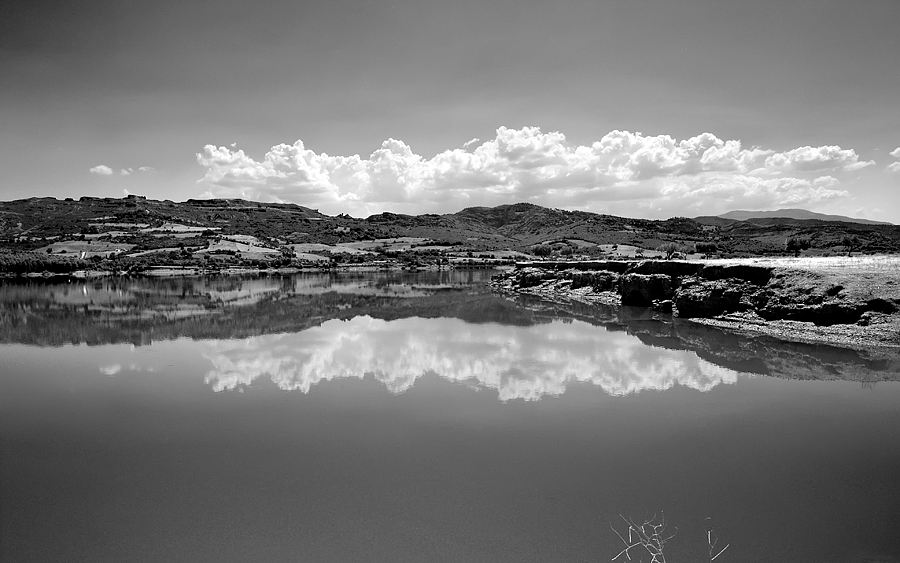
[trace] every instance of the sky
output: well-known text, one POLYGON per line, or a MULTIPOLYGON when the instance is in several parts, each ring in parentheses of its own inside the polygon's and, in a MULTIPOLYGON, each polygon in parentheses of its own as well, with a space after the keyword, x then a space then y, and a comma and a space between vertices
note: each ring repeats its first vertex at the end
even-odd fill
POLYGON ((144 195, 155 200, 224 197, 297 203, 329 214, 452 213, 469 206, 529 202, 544 206, 646 218, 711 215, 738 209, 800 208, 900 223, 900 3, 896 0, 740 0, 562 0, 550 3, 531 0, 218 0, 114 0, 2 0, 0 12, 0 198, 144 195))

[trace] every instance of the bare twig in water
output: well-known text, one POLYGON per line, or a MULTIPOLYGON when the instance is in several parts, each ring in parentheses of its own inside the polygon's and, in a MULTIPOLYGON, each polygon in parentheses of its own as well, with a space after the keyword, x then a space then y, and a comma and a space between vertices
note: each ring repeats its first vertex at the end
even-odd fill
MULTIPOLYGON (((627 530, 623 536, 611 523, 610 527, 623 543, 625 547, 611 561, 615 561, 620 559, 632 561, 632 550, 644 551, 651 556, 651 563, 666 563, 664 552, 665 544, 674 537, 677 532, 668 533, 666 529, 667 524, 663 512, 650 518, 646 518, 640 524, 632 518, 628 518, 620 514, 620 518, 627 524, 627 530)), ((706 518, 704 522, 706 531, 709 561, 714 561, 727 550, 730 544, 718 549, 719 539, 713 528, 710 518, 706 518)))
POLYGON ((667 533, 664 514, 660 513, 659 518, 655 513, 652 518, 646 519, 639 525, 634 519, 619 515, 628 526, 627 530, 628 540, 611 525, 610 526, 626 547, 611 560, 615 561, 624 555, 630 561, 631 559, 631 549, 642 548, 651 556, 651 563, 666 563, 664 552, 665 544, 674 537, 677 530, 671 534, 667 533))
POLYGON ((720 556, 731 544, 727 544, 722 548, 717 551, 718 537, 712 526, 711 518, 707 517, 704 521, 706 528, 709 558, 710 563, 720 556))

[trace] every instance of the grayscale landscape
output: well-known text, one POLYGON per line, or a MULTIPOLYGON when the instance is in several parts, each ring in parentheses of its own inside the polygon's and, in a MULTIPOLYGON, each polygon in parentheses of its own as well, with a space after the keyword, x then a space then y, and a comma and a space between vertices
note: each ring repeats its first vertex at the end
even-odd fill
POLYGON ((11 0, 0 8, 0 562, 410 562, 897 563, 900 559, 900 40, 897 2, 578 1, 413 1, 161 0, 157 2, 11 0))

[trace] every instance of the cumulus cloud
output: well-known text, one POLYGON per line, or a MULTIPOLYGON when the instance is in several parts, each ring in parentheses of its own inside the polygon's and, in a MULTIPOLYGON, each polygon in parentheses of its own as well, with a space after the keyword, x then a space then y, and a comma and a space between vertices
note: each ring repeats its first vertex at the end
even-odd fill
POLYGON ((850 171, 860 169, 874 164, 874 161, 859 161, 858 155, 851 149, 845 150, 837 146, 814 147, 806 146, 782 153, 776 153, 766 159, 767 168, 773 171, 785 170, 790 171, 809 171, 842 169, 850 171))
MULTIPOLYGON (((886 170, 889 172, 900 172, 900 162, 894 162, 887 165, 886 170)), ((897 159, 900 159, 900 147, 899 147, 889 153, 889 155, 897 159)))
POLYGON ((428 374, 475 387, 496 390, 501 401, 517 399, 530 400, 564 393, 568 384, 578 382, 594 384, 612 395, 621 396, 647 390, 665 390, 677 384, 705 392, 720 384, 737 382, 738 373, 702 360, 691 352, 648 347, 631 335, 580 322, 556 322, 525 327, 469 324, 455 318, 428 319, 412 318, 388 321, 362 316, 347 321, 333 320, 303 332, 199 343, 213 366, 205 380, 216 392, 251 385, 258 377, 269 377, 279 388, 307 393, 318 383, 338 378, 361 378, 371 374, 394 394, 409 390, 418 378, 428 374))
POLYGON ((850 196, 847 191, 838 189, 840 178, 875 163, 861 160, 854 150, 837 146, 801 147, 783 152, 757 147, 744 147, 739 140, 723 140, 708 132, 682 141, 667 135, 650 136, 626 131, 612 131, 589 145, 572 145, 561 132, 545 133, 535 126, 518 129, 499 128, 494 138, 483 142, 475 138, 457 149, 444 151, 427 160, 402 141, 390 138, 369 156, 333 156, 308 150, 302 141, 274 146, 259 161, 236 147, 206 145, 196 160, 207 170, 200 183, 208 187, 207 196, 297 203, 322 209, 326 213, 346 212, 359 216, 385 211, 416 213, 457 211, 464 207, 526 201, 546 206, 609 211, 619 206, 638 207, 665 216, 686 213, 715 213, 736 208, 769 208, 785 204, 807 205, 850 196))
POLYGON ((107 176, 111 175, 115 172, 108 166, 102 164, 89 169, 90 173, 98 175, 107 176))

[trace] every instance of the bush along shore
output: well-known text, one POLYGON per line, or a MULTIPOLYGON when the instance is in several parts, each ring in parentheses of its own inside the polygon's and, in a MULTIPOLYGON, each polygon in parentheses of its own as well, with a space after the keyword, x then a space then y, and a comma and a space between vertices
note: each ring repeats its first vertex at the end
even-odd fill
POLYGON ((745 331, 763 333, 790 340, 820 342, 856 348, 900 347, 900 259, 892 258, 874 268, 871 262, 844 260, 842 264, 770 260, 748 261, 664 261, 519 262, 514 269, 495 275, 491 284, 501 291, 534 294, 550 300, 571 299, 587 302, 654 308, 659 313, 745 331))

